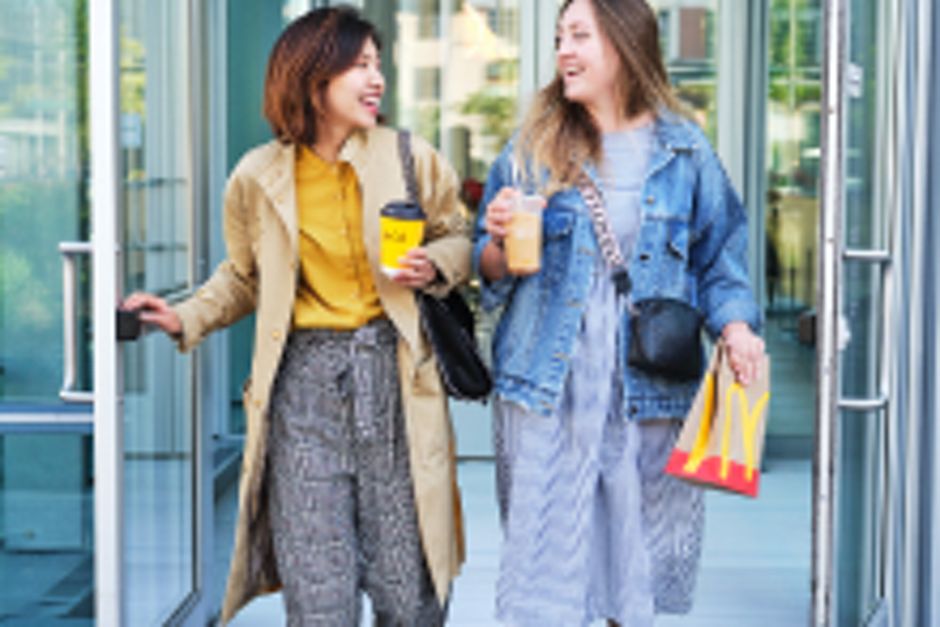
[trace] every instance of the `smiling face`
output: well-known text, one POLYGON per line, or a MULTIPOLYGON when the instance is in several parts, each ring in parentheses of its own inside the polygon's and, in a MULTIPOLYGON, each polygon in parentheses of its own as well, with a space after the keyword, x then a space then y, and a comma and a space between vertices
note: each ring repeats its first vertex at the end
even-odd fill
POLYGON ((376 125, 385 84, 381 70, 379 53, 374 41, 370 37, 365 42, 353 65, 330 80, 325 88, 321 108, 320 123, 330 127, 341 135, 345 135, 355 130, 371 128, 376 125))
POLYGON ((598 26, 594 8, 590 0, 573 0, 560 17, 556 33, 556 57, 557 71, 563 82, 565 99, 584 105, 589 110, 608 105, 616 100, 621 63, 616 51, 598 26))

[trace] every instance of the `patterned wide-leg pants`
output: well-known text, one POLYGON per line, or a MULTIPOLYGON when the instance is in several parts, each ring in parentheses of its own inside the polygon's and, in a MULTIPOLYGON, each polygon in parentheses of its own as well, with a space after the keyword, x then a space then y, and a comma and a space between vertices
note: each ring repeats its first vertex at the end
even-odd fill
POLYGON ((398 377, 395 329, 383 318, 353 331, 299 330, 291 333, 274 388, 271 404, 268 489, 275 552, 290 626, 358 627, 360 620, 360 592, 368 593, 375 612, 375 624, 384 627, 435 627, 444 623, 445 611, 437 600, 422 551, 413 494, 398 377))

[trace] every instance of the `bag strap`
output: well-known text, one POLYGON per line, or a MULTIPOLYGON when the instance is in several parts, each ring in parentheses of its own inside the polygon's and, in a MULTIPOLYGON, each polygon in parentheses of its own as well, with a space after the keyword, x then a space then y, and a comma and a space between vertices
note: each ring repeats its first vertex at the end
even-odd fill
POLYGON ((612 277, 618 294, 625 295, 631 290, 632 284, 617 238, 608 220, 606 209, 599 190, 594 182, 582 168, 576 183, 588 208, 598 243, 603 257, 612 271, 612 277))
POLYGON ((398 142, 398 148, 406 190, 407 200, 412 203, 419 204, 418 185, 415 171, 414 158, 411 149, 410 132, 406 130, 400 129, 397 136, 398 142))

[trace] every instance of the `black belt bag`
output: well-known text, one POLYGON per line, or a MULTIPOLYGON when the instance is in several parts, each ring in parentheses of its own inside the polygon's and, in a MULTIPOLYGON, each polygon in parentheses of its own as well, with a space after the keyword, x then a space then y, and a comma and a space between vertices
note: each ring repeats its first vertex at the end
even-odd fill
POLYGON ((678 299, 654 298, 640 301, 634 304, 630 313, 630 341, 627 353, 628 365, 653 374, 677 380, 696 380, 701 376, 703 364, 701 341, 702 316, 698 310, 687 303, 678 299))
MULTIPOLYGON (((698 309, 679 299, 665 298, 649 298, 632 303, 629 309, 630 340, 627 351, 627 364, 650 374, 680 381, 694 380, 702 376, 703 358, 701 343, 702 316, 698 309)), ((583 170, 578 180, 578 186, 590 213, 601 252, 613 272, 613 279, 618 293, 626 297, 631 290, 631 282, 617 239, 609 224, 599 190, 583 170)))

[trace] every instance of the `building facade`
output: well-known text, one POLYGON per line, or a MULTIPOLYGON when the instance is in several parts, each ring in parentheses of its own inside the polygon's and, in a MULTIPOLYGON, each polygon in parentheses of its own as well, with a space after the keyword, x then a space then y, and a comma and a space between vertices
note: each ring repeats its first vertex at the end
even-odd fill
MULTIPOLYGON (((182 356, 156 334, 117 343, 114 309, 121 296, 139 289, 181 299, 203 280, 222 257, 220 205, 226 174, 245 150, 270 138, 259 108, 266 54, 286 22, 320 2, 313 0, 28 0, 0 1, 0 426, 0 573, 21 572, 0 589, 0 620, 128 624, 205 624, 218 612, 228 538, 219 537, 217 497, 236 484, 243 422, 240 402, 251 349, 251 319, 213 337, 193 356, 182 356)), ((940 625, 940 548, 930 533, 940 517, 940 453, 937 303, 940 281, 931 253, 940 240, 937 143, 940 138, 940 10, 927 0, 650 0, 660 19, 662 46, 675 89, 714 143, 750 211, 750 267, 765 313, 765 332, 774 365, 774 390, 768 434, 767 457, 814 461, 813 517, 812 572, 805 583, 814 625, 940 625)), ((383 110, 390 123, 410 128, 437 145, 457 169, 471 210, 487 170, 537 89, 551 78, 556 2, 530 0, 361 0, 356 3, 381 29, 387 89, 383 110)), ((453 408, 461 456, 484 459, 491 454, 488 430, 478 408, 457 404, 453 408)))

